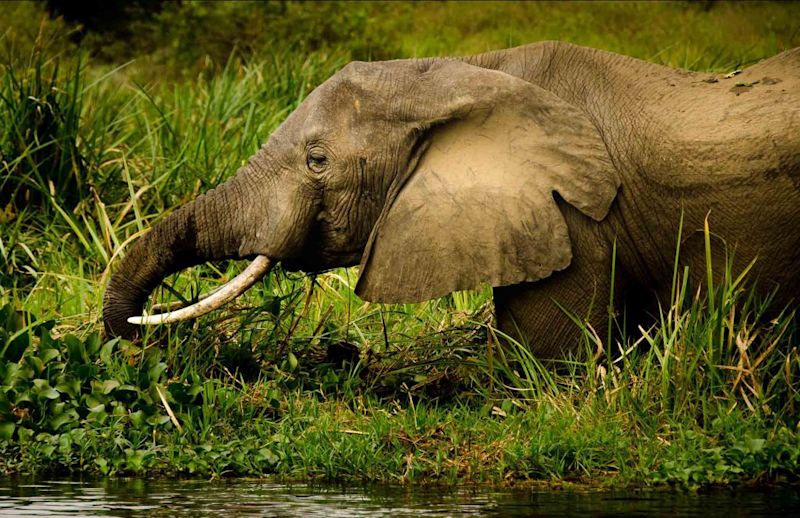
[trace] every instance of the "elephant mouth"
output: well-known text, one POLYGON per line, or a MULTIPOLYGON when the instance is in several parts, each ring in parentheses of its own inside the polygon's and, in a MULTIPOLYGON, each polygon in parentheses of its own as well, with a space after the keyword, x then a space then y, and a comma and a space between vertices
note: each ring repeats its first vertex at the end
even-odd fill
POLYGON ((363 251, 363 247, 349 250, 330 252, 320 254, 318 251, 314 254, 301 254, 299 257, 287 258, 280 262, 284 270, 295 272, 300 271, 308 273, 317 273, 337 268, 354 266, 359 264, 363 251))

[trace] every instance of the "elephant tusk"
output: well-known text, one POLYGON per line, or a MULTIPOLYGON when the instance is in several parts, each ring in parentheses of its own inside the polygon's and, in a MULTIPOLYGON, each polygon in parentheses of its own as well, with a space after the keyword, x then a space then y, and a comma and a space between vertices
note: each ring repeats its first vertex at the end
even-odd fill
POLYGON ((167 324, 196 318, 217 309, 240 295, 268 273, 273 265, 267 256, 259 255, 254 260, 244 271, 220 288, 210 293, 204 298, 191 305, 175 311, 151 315, 136 316, 126 319, 129 323, 139 325, 167 324))
POLYGON ((186 307, 192 304, 203 300, 216 293, 225 287, 225 285, 215 288, 208 293, 200 294, 195 302, 188 302, 176 301, 165 303, 160 303, 152 305, 150 309, 150 313, 159 313, 165 311, 172 311, 186 307))

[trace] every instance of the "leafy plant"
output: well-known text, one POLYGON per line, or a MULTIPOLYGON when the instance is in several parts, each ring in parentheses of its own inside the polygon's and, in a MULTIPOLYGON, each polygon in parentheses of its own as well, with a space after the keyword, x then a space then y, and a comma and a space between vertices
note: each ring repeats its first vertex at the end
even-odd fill
POLYGON ((79 132, 82 103, 82 87, 81 60, 75 61, 67 78, 63 80, 58 61, 50 62, 41 52, 34 50, 27 67, 21 70, 14 67, 3 67, 0 88, 0 130, 6 136, 0 143, 0 206, 13 208, 17 211, 29 204, 48 208, 50 200, 73 207, 88 194, 85 161, 79 149, 79 132))

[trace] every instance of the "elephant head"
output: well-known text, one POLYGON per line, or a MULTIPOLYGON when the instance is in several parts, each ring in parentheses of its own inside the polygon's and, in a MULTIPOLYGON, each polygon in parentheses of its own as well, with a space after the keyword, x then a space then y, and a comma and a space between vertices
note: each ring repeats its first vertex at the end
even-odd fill
POLYGON ((340 266, 362 265, 356 292, 365 299, 386 302, 414 302, 487 283, 496 286, 539 280, 570 265, 571 249, 566 225, 555 201, 555 194, 597 221, 605 216, 620 184, 600 134, 584 112, 545 89, 512 75, 451 59, 351 63, 311 93, 234 177, 166 217, 132 247, 113 274, 104 298, 104 323, 109 335, 133 336, 138 328, 127 320, 139 314, 147 297, 166 275, 204 261, 228 258, 260 258, 247 274, 251 282, 279 260, 286 269, 313 272, 340 266))

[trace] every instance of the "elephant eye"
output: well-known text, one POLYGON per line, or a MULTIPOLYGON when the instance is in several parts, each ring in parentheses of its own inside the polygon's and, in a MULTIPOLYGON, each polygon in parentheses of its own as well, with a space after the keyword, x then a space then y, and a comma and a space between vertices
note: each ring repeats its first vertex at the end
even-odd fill
POLYGON ((307 165, 310 170, 316 173, 320 173, 324 172, 327 167, 328 163, 328 159, 322 151, 318 149, 313 149, 308 152, 307 159, 307 165))

